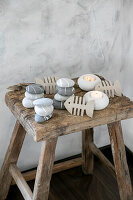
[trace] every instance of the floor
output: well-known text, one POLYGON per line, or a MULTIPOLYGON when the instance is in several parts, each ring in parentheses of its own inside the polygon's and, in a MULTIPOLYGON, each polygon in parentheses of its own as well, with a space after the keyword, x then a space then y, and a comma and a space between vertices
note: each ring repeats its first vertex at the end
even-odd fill
MULTIPOLYGON (((120 199, 116 180, 111 175, 109 170, 96 158, 95 159, 94 174, 92 177, 91 175, 87 176, 82 173, 82 171, 81 167, 79 167, 65 171, 55 174, 52 176, 49 200, 118 200, 120 199)), ((17 187, 18 186, 11 186, 7 199, 8 200, 23 200, 23 198, 20 193, 17 187)), ((132 160, 133 156, 131 152, 127 149, 127 155, 128 163, 130 171, 132 182, 133 184, 133 164, 132 160)), ((110 146, 106 147, 106 148, 102 149, 103 152, 109 159, 112 163, 112 156, 110 146)), ((33 189, 34 185, 34 181, 30 181, 29 184, 32 189, 33 189)))

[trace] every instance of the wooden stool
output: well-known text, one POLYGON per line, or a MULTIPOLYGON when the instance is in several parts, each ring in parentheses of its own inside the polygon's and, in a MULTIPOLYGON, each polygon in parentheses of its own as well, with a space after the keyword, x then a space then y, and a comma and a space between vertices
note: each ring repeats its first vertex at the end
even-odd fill
MULTIPOLYGON (((98 156, 111 171, 114 176, 116 171, 116 176, 118 184, 120 196, 121 200, 133 200, 133 195, 131 182, 127 163, 125 150, 121 126, 121 120, 131 118, 133 117, 133 102, 128 98, 124 96, 120 97, 111 98, 109 106, 105 109, 101 111, 95 111, 92 119, 85 115, 84 117, 74 116, 70 115, 66 110, 55 110, 52 119, 42 124, 37 124, 34 120, 34 109, 27 109, 22 106, 22 100, 24 96, 25 88, 25 84, 16 88, 19 90, 8 92, 6 95, 5 100, 7 105, 16 118, 17 120, 12 136, 5 158, 0 174, 0 200, 5 200, 13 177, 22 194, 25 200, 48 200, 50 183, 53 167, 55 154, 55 150, 57 142, 58 136, 69 134, 73 132, 82 131, 82 158, 80 158, 80 164, 82 164, 83 172, 86 174, 93 174, 94 155, 98 156), (26 132, 31 135, 36 142, 42 141, 42 145, 39 162, 36 175, 34 189, 33 194, 18 168, 16 164, 22 147, 26 132), (110 137, 111 145, 115 167, 113 166, 95 145, 93 142, 93 127, 107 124, 110 137)), ((79 165, 79 158, 77 161, 75 158, 74 165, 69 162, 69 166, 66 167, 67 169, 77 165, 79 165)), ((83 96, 85 92, 81 91, 76 85, 76 95, 83 96)), ((52 95, 48 95, 46 96, 52 98, 52 95)))

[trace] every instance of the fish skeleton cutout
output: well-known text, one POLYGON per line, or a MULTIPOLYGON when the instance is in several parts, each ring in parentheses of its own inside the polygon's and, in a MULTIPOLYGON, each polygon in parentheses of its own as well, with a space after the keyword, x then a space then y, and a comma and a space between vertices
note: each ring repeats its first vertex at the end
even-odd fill
POLYGON ((113 83, 110 81, 105 80, 103 81, 102 81, 98 84, 95 86, 95 90, 103 92, 106 94, 107 94, 108 97, 114 97, 115 95, 118 96, 122 96, 122 92, 120 84, 121 83, 117 80, 113 83))
POLYGON ((94 107, 94 101, 89 101, 86 105, 85 103, 85 99, 86 98, 77 96, 73 96, 69 98, 64 102, 66 103, 64 103, 66 110, 67 108, 68 112, 70 112, 72 115, 83 116, 86 110, 86 114, 90 117, 92 118, 93 117, 94 107))
POLYGON ((42 85, 44 87, 46 95, 47 94, 55 94, 56 92, 56 83, 58 79, 57 77, 44 77, 44 80, 38 79, 40 78, 35 78, 35 83, 38 84, 42 85))

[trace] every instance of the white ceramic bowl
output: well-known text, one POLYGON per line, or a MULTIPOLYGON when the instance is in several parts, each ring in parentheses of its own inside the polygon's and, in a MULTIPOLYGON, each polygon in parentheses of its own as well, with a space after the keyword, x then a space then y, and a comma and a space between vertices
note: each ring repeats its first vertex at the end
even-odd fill
POLYGON ((104 93, 100 91, 89 91, 91 92, 87 92, 84 96, 85 100, 85 103, 87 103, 92 100, 94 100, 94 110, 101 110, 107 107, 109 103, 109 99, 107 95, 104 93), (94 93, 98 94, 100 97, 94 97, 94 93))
POLYGON ((78 80, 78 84, 81 89, 85 91, 88 91, 93 90, 98 83, 101 82, 101 79, 97 76, 93 74, 86 74, 81 76, 80 76, 78 80))

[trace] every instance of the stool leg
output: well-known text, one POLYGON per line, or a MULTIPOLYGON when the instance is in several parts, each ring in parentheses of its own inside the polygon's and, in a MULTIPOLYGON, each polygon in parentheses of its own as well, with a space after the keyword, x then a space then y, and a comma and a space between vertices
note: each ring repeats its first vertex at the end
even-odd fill
POLYGON ((90 150, 89 147, 89 143, 92 143, 93 141, 93 128, 88 129, 84 130, 82 132, 82 158, 83 160, 82 169, 84 173, 84 174, 88 175, 86 174, 93 174, 94 159, 94 155, 93 154, 90 150))
POLYGON ((57 144, 57 138, 54 139, 46 141, 43 141, 42 144, 41 153, 37 170, 33 195, 33 200, 48 200, 50 184, 50 182, 52 175, 52 171, 54 162, 55 154, 56 142, 57 144))
POLYGON ((10 142, 5 158, 0 172, 0 200, 5 200, 8 193, 12 179, 12 178, 9 172, 9 168, 11 163, 12 163, 16 164, 22 147, 25 136, 25 131, 19 122, 17 121, 15 126, 14 129, 10 142))
POLYGON ((112 151, 115 167, 117 179, 119 190, 121 200, 131 200, 133 199, 133 195, 131 182, 130 178, 129 171, 126 158, 126 153, 123 138, 121 124, 120 122, 116 122, 108 125, 108 129, 110 137, 112 151))

